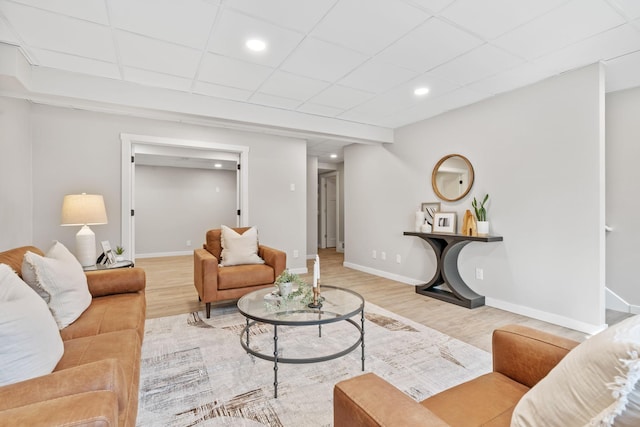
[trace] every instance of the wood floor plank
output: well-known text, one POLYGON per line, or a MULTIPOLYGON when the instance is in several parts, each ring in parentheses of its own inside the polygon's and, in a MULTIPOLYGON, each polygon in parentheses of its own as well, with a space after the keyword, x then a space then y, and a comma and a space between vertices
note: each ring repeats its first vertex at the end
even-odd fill
MULTIPOLYGON (((415 293, 415 288, 409 285, 344 267, 342 254, 332 249, 320 250, 322 283, 348 288, 360 293, 366 300, 393 312, 487 351, 491 351, 491 334, 495 328, 510 323, 526 325, 579 341, 583 341, 587 337, 583 333, 487 306, 471 309, 464 308, 415 293)), ((138 259, 136 265, 145 269, 147 277, 147 319, 203 310, 204 304, 200 303, 193 282, 193 256, 174 256, 170 257, 138 259)), ((626 317, 612 313, 614 323, 626 317)), ((309 284, 312 280, 312 274, 302 276, 309 284)), ((222 303, 224 305, 235 304, 234 300, 222 303)), ((309 271, 312 271, 312 260, 308 261, 309 271)))

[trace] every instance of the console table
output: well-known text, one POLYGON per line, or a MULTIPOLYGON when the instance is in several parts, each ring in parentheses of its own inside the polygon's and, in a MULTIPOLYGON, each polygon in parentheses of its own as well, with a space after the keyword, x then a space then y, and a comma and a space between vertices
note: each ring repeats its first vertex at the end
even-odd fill
POLYGON ((429 296, 447 302, 469 308, 475 308, 485 304, 485 297, 476 293, 468 287, 460 275, 458 268, 458 257, 463 247, 472 242, 496 242, 504 240, 501 236, 468 236, 457 234, 423 233, 416 232, 403 232, 404 235, 418 237, 426 241, 434 250, 437 260, 437 267, 433 278, 426 284, 416 286, 416 293, 429 296), (447 285, 450 291, 440 288, 443 283, 447 285))

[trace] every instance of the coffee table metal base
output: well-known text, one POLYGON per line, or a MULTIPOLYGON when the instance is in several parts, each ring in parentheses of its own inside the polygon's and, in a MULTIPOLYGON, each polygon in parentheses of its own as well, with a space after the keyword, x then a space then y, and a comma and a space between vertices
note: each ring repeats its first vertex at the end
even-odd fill
MULTIPOLYGON (((289 358, 279 357, 278 344, 278 324, 273 324, 274 331, 273 340, 273 355, 265 354, 251 348, 249 339, 250 333, 250 328, 257 323, 264 323, 266 322, 251 321, 246 317, 246 325, 243 329, 240 336, 241 345, 249 354, 262 359, 274 362, 274 398, 278 398, 278 363, 302 364, 323 362, 341 357, 353 351, 359 346, 361 346, 361 355, 362 371, 365 371, 364 336, 364 309, 361 312, 361 320, 360 325, 351 318, 343 319, 353 325, 359 332, 358 338, 352 345, 345 349, 332 354, 322 356, 306 358, 289 358)), ((318 337, 322 337, 321 329, 322 325, 318 323, 318 337)), ((292 327, 297 325, 288 325, 292 327)))

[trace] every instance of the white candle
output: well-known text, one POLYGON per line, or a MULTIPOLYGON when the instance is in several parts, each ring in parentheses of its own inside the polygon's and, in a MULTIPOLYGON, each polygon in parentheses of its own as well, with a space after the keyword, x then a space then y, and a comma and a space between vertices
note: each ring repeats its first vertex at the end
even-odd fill
POLYGON ((320 281, 320 260, 318 255, 316 255, 317 274, 318 281, 319 279, 320 281))
POLYGON ((317 287, 317 261, 314 261, 313 274, 313 286, 314 288, 317 287))

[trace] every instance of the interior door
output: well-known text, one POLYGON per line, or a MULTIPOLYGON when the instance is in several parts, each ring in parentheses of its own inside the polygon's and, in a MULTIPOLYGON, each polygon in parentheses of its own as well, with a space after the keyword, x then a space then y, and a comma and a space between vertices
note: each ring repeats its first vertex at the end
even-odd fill
POLYGON ((336 176, 331 176, 326 179, 326 189, 325 193, 326 201, 325 205, 326 211, 325 219, 326 221, 326 247, 336 248, 337 242, 337 223, 336 219, 337 205, 336 176))

